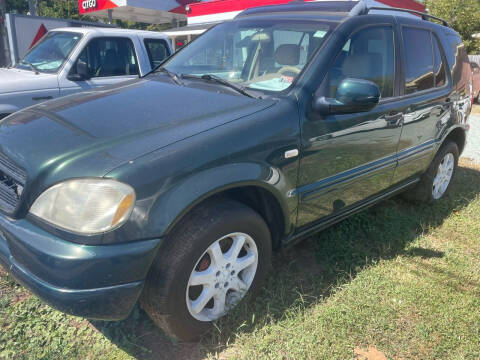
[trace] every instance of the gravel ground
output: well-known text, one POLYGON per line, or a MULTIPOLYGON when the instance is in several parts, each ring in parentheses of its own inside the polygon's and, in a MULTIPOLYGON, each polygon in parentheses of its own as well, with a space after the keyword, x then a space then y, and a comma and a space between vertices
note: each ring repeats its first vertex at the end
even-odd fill
POLYGON ((462 155, 462 158, 468 159, 480 164, 480 114, 472 114, 469 118, 470 130, 468 134, 467 142, 467 146, 466 146, 462 155))

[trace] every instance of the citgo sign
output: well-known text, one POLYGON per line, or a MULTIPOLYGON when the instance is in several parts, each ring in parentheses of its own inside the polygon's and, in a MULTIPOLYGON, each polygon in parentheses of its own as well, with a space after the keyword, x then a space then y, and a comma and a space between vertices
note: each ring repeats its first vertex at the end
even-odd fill
POLYGON ((92 8, 96 8, 97 4, 97 1, 95 0, 86 0, 82 1, 82 8, 83 10, 87 10, 92 8))
POLYGON ((79 12, 80 14, 84 14, 90 12, 102 10, 111 9, 118 7, 117 1, 113 0, 78 0, 79 12))

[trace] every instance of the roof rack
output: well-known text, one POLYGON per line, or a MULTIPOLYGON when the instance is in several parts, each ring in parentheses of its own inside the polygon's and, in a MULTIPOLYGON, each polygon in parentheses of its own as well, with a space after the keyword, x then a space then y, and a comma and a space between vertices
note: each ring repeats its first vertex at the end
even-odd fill
POLYGON ((414 10, 402 8, 388 7, 369 7, 364 1, 360 1, 350 12, 350 16, 367 15, 371 10, 390 11, 405 12, 413 14, 420 16, 422 20, 426 20, 433 19, 441 22, 445 27, 450 27, 449 23, 445 20, 425 13, 414 10))

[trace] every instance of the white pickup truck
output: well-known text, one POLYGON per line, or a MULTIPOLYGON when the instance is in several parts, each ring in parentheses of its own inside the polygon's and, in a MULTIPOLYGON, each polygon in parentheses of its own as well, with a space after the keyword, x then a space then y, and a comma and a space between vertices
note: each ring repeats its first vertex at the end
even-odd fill
POLYGON ((82 91, 117 83, 145 75, 172 53, 171 43, 166 35, 156 32, 106 28, 92 28, 61 28, 50 31, 25 56, 20 62, 13 67, 0 69, 0 119, 16 111, 40 102, 82 91))

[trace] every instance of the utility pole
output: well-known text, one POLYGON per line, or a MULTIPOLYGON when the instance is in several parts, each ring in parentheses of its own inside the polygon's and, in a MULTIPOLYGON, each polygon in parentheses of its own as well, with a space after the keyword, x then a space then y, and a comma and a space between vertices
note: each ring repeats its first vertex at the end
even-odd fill
POLYGON ((6 66, 8 63, 6 51, 6 42, 5 40, 7 35, 6 33, 5 24, 6 4, 6 0, 0 0, 0 67, 6 66))
POLYGON ((30 0, 28 1, 29 7, 29 12, 31 16, 36 16, 36 7, 35 0, 30 0))

